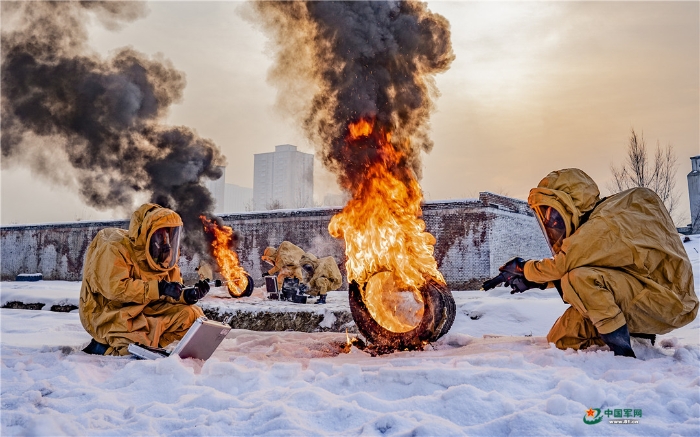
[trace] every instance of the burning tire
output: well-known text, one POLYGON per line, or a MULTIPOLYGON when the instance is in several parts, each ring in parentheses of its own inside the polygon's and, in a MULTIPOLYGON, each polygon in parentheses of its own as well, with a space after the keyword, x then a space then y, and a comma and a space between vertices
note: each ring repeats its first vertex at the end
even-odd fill
MULTIPOLYGON (((394 320, 395 323, 377 321, 382 317, 377 317, 376 311, 369 308, 376 306, 376 302, 368 304, 368 300, 376 300, 368 296, 368 287, 372 287, 373 280, 380 286, 384 286, 387 282, 381 278, 375 279, 383 273, 379 273, 361 286, 354 280, 349 286, 349 300, 351 312, 358 329, 368 342, 372 344, 382 352, 391 352, 395 350, 409 350, 422 349, 425 344, 435 341, 448 332, 452 325, 456 314, 456 306, 452 295, 449 289, 433 280, 429 280, 421 289, 422 306, 412 314, 414 322, 410 322, 410 317, 400 321, 394 320)), ((399 304, 394 306, 394 317, 399 304)))
POLYGON ((247 280, 247 284, 244 289, 238 288, 235 284, 231 283, 227 283, 229 293, 232 297, 236 298, 247 297, 251 295, 253 291, 254 285, 253 280, 251 276, 246 274, 247 280))

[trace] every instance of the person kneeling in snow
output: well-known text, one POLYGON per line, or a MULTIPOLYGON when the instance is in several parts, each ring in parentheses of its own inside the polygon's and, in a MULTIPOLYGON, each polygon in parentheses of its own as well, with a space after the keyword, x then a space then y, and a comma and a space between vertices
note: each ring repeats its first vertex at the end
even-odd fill
POLYGON ((308 294, 312 296, 320 296, 315 304, 326 304, 326 295, 328 291, 338 290, 342 283, 342 277, 334 258, 330 256, 321 258, 320 259, 310 253, 305 253, 300 260, 300 264, 304 271, 305 281, 308 285, 308 294))
POLYGON ((277 273, 278 290, 282 290, 285 278, 297 278, 300 282, 303 281, 303 276, 299 261, 304 254, 304 250, 288 241, 283 241, 278 248, 268 247, 264 250, 261 260, 273 266, 262 276, 273 275, 277 273))
POLYGON ((560 349, 583 349, 593 345, 608 345, 615 355, 635 357, 629 335, 654 339, 656 334, 665 334, 694 320, 698 311, 698 299, 694 290, 692 267, 674 224, 661 199, 651 189, 636 187, 600 200, 597 184, 585 173, 577 168, 550 172, 529 194, 528 203, 533 210, 552 249, 553 257, 537 261, 515 258, 500 269, 519 272, 505 281, 516 293, 537 287, 543 288, 545 283, 556 286, 563 300, 571 305, 555 323, 546 338, 560 349))
POLYGON ((87 353, 105 355, 127 355, 128 344, 137 343, 153 347, 164 347, 176 340, 181 339, 196 319, 204 315, 202 309, 193 305, 209 291, 209 284, 205 281, 198 282, 193 289, 183 290, 182 278, 177 263, 182 222, 180 216, 173 211, 155 204, 144 204, 133 213, 128 231, 115 228, 102 229, 96 235, 86 252, 79 306, 79 314, 82 325, 93 338, 90 344, 83 350, 87 353))

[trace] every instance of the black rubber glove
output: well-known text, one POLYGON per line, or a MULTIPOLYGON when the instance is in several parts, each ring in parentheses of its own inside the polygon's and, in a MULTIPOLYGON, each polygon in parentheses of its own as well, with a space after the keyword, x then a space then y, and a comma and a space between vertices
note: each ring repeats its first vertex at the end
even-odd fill
POLYGON ((500 274, 494 278, 487 281, 482 285, 482 289, 487 290, 491 289, 502 283, 506 286, 511 286, 511 294, 517 293, 521 293, 529 289, 536 288, 545 289, 547 284, 540 284, 527 280, 524 275, 524 266, 527 261, 519 257, 515 257, 508 261, 503 266, 499 267, 500 274))
POLYGON ((210 287, 207 281, 201 280, 195 284, 194 287, 186 289, 184 293, 184 299, 186 303, 191 305, 195 303, 206 295, 209 291, 210 287))
POLYGON ((182 289, 183 287, 181 283, 175 282, 161 281, 158 282, 159 296, 168 296, 176 300, 179 300, 182 293, 182 289))
POLYGON ((546 284, 540 284, 527 280, 524 275, 524 266, 527 261, 519 257, 515 257, 498 269, 505 274, 504 286, 511 286, 511 294, 517 293, 521 293, 529 289, 536 288, 542 289, 546 288, 546 284))
POLYGON ((504 285, 511 287, 511 293, 509 294, 521 293, 527 290, 535 288, 544 289, 546 286, 546 284, 541 284, 529 281, 523 277, 518 277, 509 282, 505 282, 504 285))

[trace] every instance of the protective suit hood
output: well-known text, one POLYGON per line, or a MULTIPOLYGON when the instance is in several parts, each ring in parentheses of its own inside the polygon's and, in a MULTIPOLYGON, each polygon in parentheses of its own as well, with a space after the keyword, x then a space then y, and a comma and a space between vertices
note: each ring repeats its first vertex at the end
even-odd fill
POLYGON ((305 253, 300 259, 299 263, 302 267, 303 266, 308 264, 312 266, 314 271, 318 268, 318 258, 314 255, 310 253, 305 253))
POLYGON ((310 265, 314 268, 312 272, 306 272, 310 295, 325 295, 328 291, 337 290, 342 284, 342 277, 336 262, 334 258, 330 256, 319 258, 310 253, 306 253, 300 258, 300 266, 310 265))
POLYGON ((303 272, 302 274, 306 282, 310 281, 313 277, 318 268, 319 262, 318 258, 314 255, 310 253, 306 253, 302 255, 299 261, 299 265, 301 266, 303 272))
POLYGON ((554 171, 541 180, 537 187, 531 190, 528 199, 528 204, 533 209, 539 206, 548 206, 557 210, 564 220, 566 225, 566 237, 571 236, 579 226, 583 215, 592 210, 600 200, 600 192, 595 182, 582 170, 573 168, 554 171))
POLYGON ((262 256, 270 260, 274 263, 274 259, 276 258, 277 253, 277 249, 273 247, 269 246, 264 250, 264 252, 262 256))
MULTIPOLYGON (((128 235, 131 242, 135 258, 140 261, 145 260, 150 268, 156 271, 167 271, 175 267, 165 268, 156 263, 151 256, 148 249, 152 235, 158 229, 167 227, 172 228, 182 226, 183 223, 179 215, 173 211, 156 204, 147 203, 138 208, 132 215, 130 223, 128 235)), ((179 258, 179 253, 173 255, 179 258)))

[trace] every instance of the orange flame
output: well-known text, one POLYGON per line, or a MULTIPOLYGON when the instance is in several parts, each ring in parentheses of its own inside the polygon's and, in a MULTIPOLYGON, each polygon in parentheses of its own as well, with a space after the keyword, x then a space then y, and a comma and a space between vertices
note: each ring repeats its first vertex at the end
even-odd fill
POLYGON ((346 239, 346 267, 348 279, 365 285, 363 298, 373 318, 385 328, 395 332, 405 332, 416 326, 422 317, 423 303, 420 288, 431 278, 440 283, 446 283, 433 256, 435 238, 425 230, 425 222, 419 218, 422 214, 421 206, 422 196, 421 189, 411 169, 401 165, 404 154, 392 145, 390 132, 374 128, 374 120, 363 119, 348 126, 347 146, 352 147, 357 140, 369 137, 376 142, 379 159, 368 166, 359 186, 351 187, 353 197, 339 214, 334 215, 329 225, 329 232, 333 237, 346 239), (406 293, 399 292, 409 292, 415 310, 407 310, 406 293))
POLYGON ((230 294, 234 297, 240 297, 248 285, 248 276, 245 270, 240 266, 238 256, 232 248, 233 231, 231 227, 225 226, 220 226, 215 222, 208 219, 202 215, 199 217, 204 225, 205 231, 211 234, 214 238, 211 244, 213 255, 217 262, 221 274, 227 282, 226 283, 230 294))
POLYGON ((349 126, 349 131, 352 138, 355 139, 362 137, 366 137, 370 135, 373 131, 373 127, 368 120, 362 119, 356 123, 351 123, 349 126))

